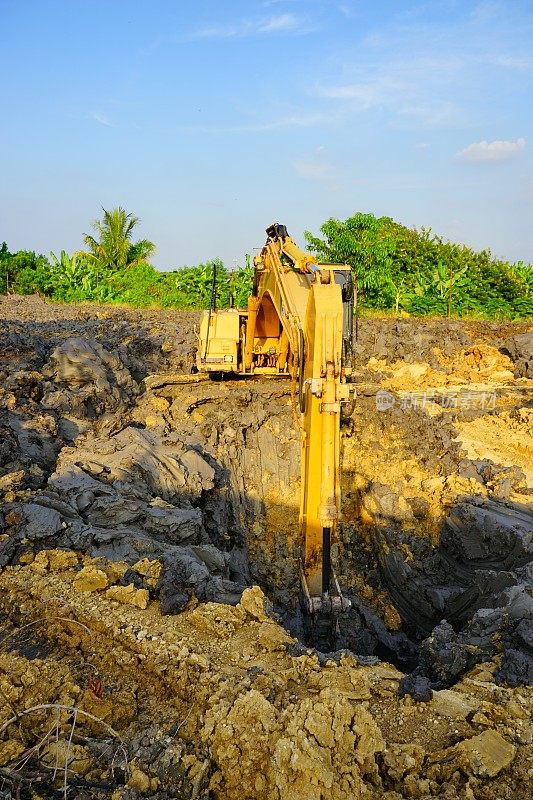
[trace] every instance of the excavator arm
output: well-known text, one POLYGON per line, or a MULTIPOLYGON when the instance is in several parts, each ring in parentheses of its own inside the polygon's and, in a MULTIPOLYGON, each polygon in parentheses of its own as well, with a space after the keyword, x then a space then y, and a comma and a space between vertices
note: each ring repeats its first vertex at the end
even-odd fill
POLYGON ((349 400, 350 385, 346 382, 351 370, 353 298, 351 271, 347 265, 320 264, 296 245, 283 225, 276 223, 267 228, 267 242, 254 260, 254 284, 246 312, 233 310, 213 312, 202 321, 197 363, 200 371, 228 368, 243 374, 289 374, 298 384, 300 423, 302 437, 300 522, 302 550, 301 569, 301 586, 304 609, 311 615, 334 615, 349 608, 351 603, 342 595, 331 561, 331 549, 340 515, 340 432, 341 404, 349 400), (236 315, 239 315, 240 339, 235 343, 235 333, 222 336, 223 329, 236 331, 236 315), (224 347, 229 352, 235 353, 233 364, 222 352, 224 347), (211 346, 206 345, 211 330, 211 346))
POLYGON ((302 586, 307 609, 310 613, 348 610, 348 602, 341 594, 331 562, 331 546, 336 537, 336 529, 340 514, 340 431, 341 403, 349 399, 349 387, 343 380, 342 342, 343 324, 343 311, 340 286, 334 282, 330 273, 328 282, 322 282, 328 273, 319 271, 310 289, 304 327, 304 349, 302 359, 303 384, 301 394, 301 424, 302 430, 300 523, 303 542, 303 569, 302 586))

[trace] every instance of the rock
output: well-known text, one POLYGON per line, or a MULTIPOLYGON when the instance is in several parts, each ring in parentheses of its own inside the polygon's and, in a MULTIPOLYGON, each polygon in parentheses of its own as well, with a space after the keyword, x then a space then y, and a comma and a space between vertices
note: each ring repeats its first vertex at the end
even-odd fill
POLYGON ((183 443, 177 434, 165 438, 155 432, 128 425, 113 435, 89 436, 76 448, 63 451, 52 479, 53 484, 72 494, 79 494, 82 488, 105 495, 115 496, 119 492, 143 501, 152 502, 158 498, 166 503, 153 504, 154 516, 164 516, 165 510, 181 510, 183 505, 187 505, 200 498, 202 492, 213 487, 214 470, 200 454, 183 443), (72 482, 76 475, 76 483, 72 482), (184 504, 185 497, 188 503, 184 504))
POLYGON ((512 763, 516 754, 516 747, 507 741, 497 731, 491 729, 431 756, 430 762, 439 764, 441 776, 447 779, 458 769, 467 775, 473 775, 483 778, 492 778, 512 763))
POLYGON ((163 537, 170 543, 183 543, 196 540, 200 537, 203 529, 202 515, 200 509, 194 508, 176 508, 162 501, 161 504, 152 503, 148 508, 143 508, 144 516, 142 520, 143 528, 149 532, 163 537))
POLYGON ((74 774, 84 776, 95 765, 89 751, 84 747, 78 744, 72 743, 65 739, 60 739, 57 741, 53 741, 48 744, 40 756, 46 765, 52 768, 59 763, 63 766, 68 765, 68 770, 74 774))
POLYGON ((533 552, 533 545, 531 537, 532 517, 526 508, 516 507, 510 508, 490 500, 486 500, 480 505, 467 502, 457 504, 446 519, 441 538, 442 545, 452 554, 455 560, 463 562, 474 568, 484 566, 491 567, 497 556, 500 569, 518 566, 531 559, 533 552))
POLYGON ((46 365, 42 371, 44 376, 57 384, 67 386, 67 390, 57 390, 54 385, 44 395, 42 401, 43 407, 65 412, 71 412, 75 416, 84 417, 93 415, 95 410, 100 413, 116 409, 138 391, 130 373, 118 356, 110 352, 94 339, 84 339, 80 337, 71 337, 66 339, 53 350, 46 365))
POLYGON ((224 573, 227 566, 227 555, 225 554, 213 545, 208 544, 204 545, 192 545, 191 549, 194 553, 205 565, 210 572, 219 572, 224 573))
POLYGON ((201 457, 199 453, 194 450, 187 450, 180 458, 181 463, 185 465, 189 474, 197 474, 201 480, 203 489, 209 489, 213 488, 215 471, 211 465, 206 462, 204 458, 201 457))
POLYGON ((53 572, 59 572, 77 566, 78 562, 78 557, 76 553, 71 551, 57 550, 41 550, 35 557, 31 568, 37 571, 44 571, 49 570, 53 572))
POLYGON ((366 709, 348 699, 339 691, 324 688, 315 697, 304 697, 281 712, 258 691, 252 688, 233 702, 220 701, 207 710, 200 736, 209 747, 220 771, 221 786, 218 793, 221 797, 290 800, 305 800, 359 798, 365 795, 364 777, 368 776, 371 781, 378 781, 376 755, 384 750, 384 743, 379 729, 366 709))
POLYGON ((24 470, 18 470, 13 472, 6 474, 0 477, 0 491, 7 491, 11 489, 16 488, 21 484, 24 478, 25 474, 24 470))
MULTIPOLYGON (((501 663, 495 674, 496 681, 512 686, 524 685, 529 686, 533 685, 533 619, 530 611, 529 617, 520 620, 509 637, 509 644, 505 649, 501 663)), ((527 599, 531 600, 528 594, 527 599)))
POLYGON ((515 376, 520 377, 533 378, 533 333, 532 331, 516 335, 505 340, 500 348, 502 352, 508 355, 513 359, 515 367, 515 376))
POLYGON ((402 521, 411 520, 413 517, 413 512, 411 506, 404 497, 395 492, 390 486, 377 482, 372 482, 364 496, 363 501, 363 509, 371 520, 378 520, 381 522, 402 521))
POLYGON ((56 510, 34 503, 26 503, 22 505, 22 510, 26 519, 26 525, 24 529, 24 534, 27 539, 32 540, 47 539, 52 537, 61 529, 62 521, 61 516, 56 510))
POLYGON ((406 379, 418 380, 429 371, 429 365, 422 363, 413 363, 411 364, 405 364, 393 371, 392 376, 393 379, 398 379, 402 381, 406 379))
POLYGON ((73 583, 74 588, 80 592, 92 592, 104 589, 108 586, 108 578, 106 574, 103 570, 97 569, 91 566, 86 566, 76 576, 73 583))
POLYGON ((434 477, 428 478, 422 481, 421 486, 426 492, 431 493, 440 493, 444 488, 445 483, 446 479, 444 477, 436 476, 434 477))
POLYGON ((254 619, 262 622, 268 619, 268 615, 267 610, 269 602, 261 589, 257 586, 244 589, 238 607, 244 610, 248 615, 254 619))
POLYGON ((392 631, 400 630, 402 623, 401 617, 395 607, 390 604, 386 604, 383 614, 384 622, 387 628, 392 631))
POLYGON ((131 775, 127 783, 127 787, 144 792, 150 790, 151 786, 151 782, 149 776, 137 767, 133 766, 131 770, 131 775))
POLYGON ((410 506, 414 515, 415 519, 419 520, 426 519, 428 515, 429 509, 429 505, 428 501, 424 498, 420 497, 407 497, 406 500, 410 506))
POLYGON ((146 609, 149 602, 149 593, 147 589, 137 589, 132 585, 130 584, 126 586, 113 586, 106 590, 106 595, 109 599, 119 601, 117 602, 135 606, 141 609, 146 609))
POLYGON ((280 625, 272 620, 268 620, 260 625, 257 637, 261 645, 271 652, 284 649, 296 641, 280 625))
POLYGON ((413 674, 404 677, 399 681, 398 692, 399 697, 403 697, 409 695, 417 702, 427 702, 431 700, 432 694, 431 684, 427 677, 417 674, 413 674))
MULTIPOLYGON (((344 697, 341 693, 325 688, 314 698, 306 698, 293 709, 289 709, 281 720, 281 733, 275 745, 269 778, 279 793, 280 800, 314 800, 321 797, 331 800, 343 800, 348 797, 357 798, 364 796, 364 775, 371 781, 378 779, 378 771, 375 759, 377 754, 383 752, 385 747, 381 733, 368 711, 344 697), (350 752, 348 767, 338 768, 350 752)), ((268 796, 276 796, 272 790, 268 796)))
POLYGON ((444 620, 434 628, 431 634, 422 644, 420 649, 421 671, 428 675, 437 689, 449 685, 468 669, 480 661, 487 661, 496 653, 496 645, 492 638, 492 634, 501 626, 502 613, 497 611, 486 615, 478 613, 464 630, 457 634, 449 623, 444 620), (476 623, 479 623, 479 630, 476 632, 476 623), (475 646, 471 643, 475 636, 475 646))
POLYGON ((425 757, 425 753, 424 748, 413 744, 392 744, 388 745, 383 755, 383 761, 385 769, 390 778, 395 781, 403 781, 406 775, 419 772, 425 757))
POLYGON ((475 712, 477 704, 462 693, 451 690, 442 690, 433 692, 430 707, 434 713, 452 719, 466 719, 469 714, 475 712))
POLYGON ((8 740, 0 743, 0 767, 3 767, 18 758, 26 749, 25 745, 21 742, 13 739, 8 740))
POLYGON ((162 397, 155 396, 151 398, 151 404, 154 410, 160 413, 165 413, 170 407, 169 401, 162 397))
POLYGON ((162 569, 162 563, 158 560, 151 560, 147 558, 144 558, 135 563, 132 567, 132 570, 143 576, 148 584, 155 587, 160 578, 162 569))

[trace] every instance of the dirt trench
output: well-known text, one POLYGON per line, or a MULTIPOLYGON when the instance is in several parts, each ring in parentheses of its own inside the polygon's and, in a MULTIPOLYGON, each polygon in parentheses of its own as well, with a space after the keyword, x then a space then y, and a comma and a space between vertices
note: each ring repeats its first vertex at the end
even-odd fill
POLYGON ((48 305, 37 298, 0 298, 0 489, 3 503, 0 515, 0 697, 6 703, 0 717, 0 791, 22 792, 21 796, 262 798, 427 797, 526 797, 532 773, 531 686, 533 674, 531 538, 532 516, 533 335, 527 326, 391 319, 363 321, 356 347, 357 408, 343 426, 343 520, 335 554, 339 577, 352 602, 352 611, 341 619, 334 653, 319 653, 305 635, 298 602, 299 433, 294 418, 290 384, 282 380, 191 381, 196 314, 48 305))

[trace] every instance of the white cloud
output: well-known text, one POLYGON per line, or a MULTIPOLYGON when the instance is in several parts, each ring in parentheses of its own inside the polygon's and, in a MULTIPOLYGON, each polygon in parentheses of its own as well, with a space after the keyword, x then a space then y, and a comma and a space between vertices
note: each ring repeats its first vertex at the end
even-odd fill
POLYGON ((117 127, 109 119, 105 113, 99 111, 95 111, 90 113, 90 118, 102 125, 108 127, 117 127))
POLYGON ((431 145, 429 143, 425 142, 420 142, 415 145, 416 149, 423 150, 429 149, 431 145))
POLYGON ((297 31, 301 32, 303 26, 297 16, 291 13, 283 13, 260 18, 252 19, 242 19, 230 24, 212 26, 200 29, 195 35, 195 38, 239 38, 249 36, 284 32, 297 31))
POLYGON ((356 12, 356 9, 353 4, 347 3, 337 3, 336 6, 337 9, 341 15, 347 18, 350 18, 354 16, 356 12))
POLYGON ((426 100, 413 104, 400 105, 397 110, 399 115, 411 118, 416 121, 427 127, 445 127, 450 125, 458 118, 458 110, 455 104, 450 101, 448 102, 436 103, 430 100, 426 100))
POLYGON ((298 21, 295 15, 288 13, 277 15, 272 17, 256 27, 258 33, 269 33, 279 31, 293 30, 298 27, 298 21))
POLYGON ((519 138, 515 141, 497 140, 490 142, 485 140, 471 144, 456 154, 456 159, 460 161, 473 162, 494 162, 510 160, 518 156, 523 152, 526 142, 524 138, 519 138))
POLYGON ((380 76, 366 82, 333 86, 317 90, 319 96, 355 104, 359 110, 366 111, 374 108, 387 110, 400 117, 409 118, 427 127, 446 127, 457 119, 458 113, 456 105, 448 100, 440 102, 419 92, 416 77, 411 78, 402 68, 394 70, 403 77, 397 78, 386 75, 380 76))
POLYGON ((397 106, 401 98, 405 96, 406 87, 404 82, 388 76, 378 76, 367 81, 355 83, 330 86, 318 90, 318 95, 325 98, 344 101, 351 101, 361 109, 366 110, 375 107, 384 107, 397 106))
POLYGON ((320 96, 333 99, 348 112, 379 112, 387 125, 431 128, 468 127, 476 123, 482 113, 488 120, 493 112, 488 97, 499 89, 509 95, 518 89, 518 84, 502 87, 502 81, 511 80, 514 72, 525 74, 533 69, 530 43, 533 30, 533 15, 529 12, 511 12, 504 0, 484 0, 475 4, 474 14, 455 0, 419 0, 407 10, 398 9, 374 29, 364 29, 350 60, 335 67, 337 75, 325 64, 324 75, 316 91, 320 96))
POLYGON ((319 91, 320 95, 327 98, 336 99, 357 100, 365 107, 369 107, 379 101, 379 93, 376 86, 369 83, 365 84, 355 84, 334 86, 323 89, 319 91))
POLYGON ((531 59, 527 57, 511 56, 499 56, 493 61, 496 65, 512 69, 525 70, 531 69, 533 63, 531 59))

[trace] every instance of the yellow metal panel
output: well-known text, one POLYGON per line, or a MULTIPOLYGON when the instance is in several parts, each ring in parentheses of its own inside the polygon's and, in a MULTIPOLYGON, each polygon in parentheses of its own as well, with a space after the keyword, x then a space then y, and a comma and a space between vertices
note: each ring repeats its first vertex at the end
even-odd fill
POLYGON ((340 406, 337 396, 337 387, 340 383, 340 370, 342 349, 342 301, 340 287, 335 283, 324 284, 316 281, 311 287, 305 320, 305 341, 304 388, 306 401, 302 417, 302 446, 301 469, 302 487, 300 520, 303 536, 303 552, 304 571, 310 594, 321 597, 323 584, 323 528, 329 528, 333 542, 340 509, 340 406))
POLYGON ((197 365, 200 370, 214 371, 223 370, 230 371, 237 370, 237 351, 239 340, 240 317, 237 311, 227 310, 229 311, 204 312, 200 320, 199 341, 199 347, 197 355, 197 365))

